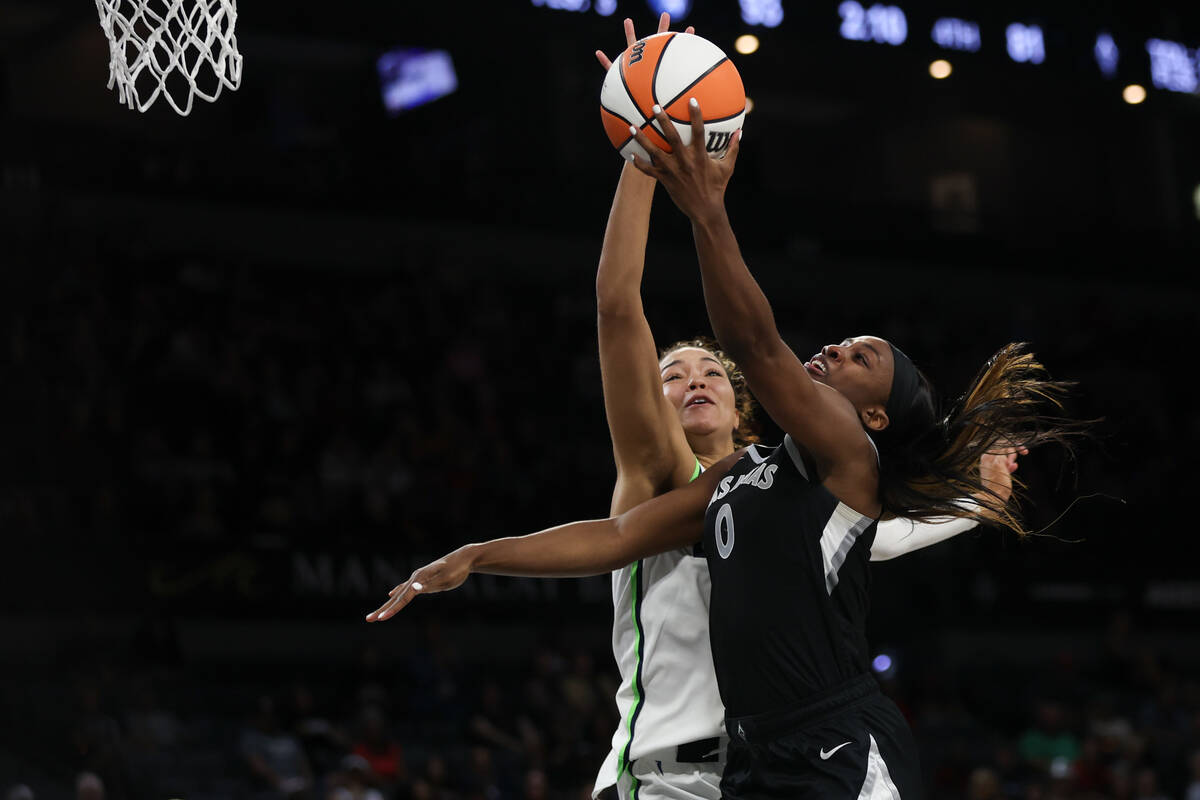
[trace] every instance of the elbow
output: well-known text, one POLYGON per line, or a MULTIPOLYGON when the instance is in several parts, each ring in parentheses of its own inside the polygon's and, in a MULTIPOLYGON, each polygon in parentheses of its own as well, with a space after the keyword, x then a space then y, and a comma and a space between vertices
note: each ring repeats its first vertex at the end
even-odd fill
POLYGON ((640 295, 636 292, 630 292, 623 290, 604 288, 598 282, 596 294, 598 320, 602 322, 606 320, 615 321, 629 318, 642 313, 642 305, 640 295))

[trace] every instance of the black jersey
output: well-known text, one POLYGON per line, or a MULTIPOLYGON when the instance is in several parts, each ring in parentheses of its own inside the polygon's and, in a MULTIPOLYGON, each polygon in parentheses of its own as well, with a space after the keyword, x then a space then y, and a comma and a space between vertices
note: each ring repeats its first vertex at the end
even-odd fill
POLYGON ((813 477, 789 435, 777 448, 752 446, 721 481, 708 505, 705 521, 704 546, 711 574, 710 630, 713 658, 721 694, 729 716, 751 715, 808 701, 866 671, 868 656, 864 626, 869 604, 869 558, 877 521, 849 509, 813 477))

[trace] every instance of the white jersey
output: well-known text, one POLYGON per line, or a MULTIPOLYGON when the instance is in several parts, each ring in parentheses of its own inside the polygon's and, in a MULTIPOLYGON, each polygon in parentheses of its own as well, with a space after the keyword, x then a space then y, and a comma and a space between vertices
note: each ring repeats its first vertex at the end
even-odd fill
MULTIPOLYGON (((645 781, 629 768, 636 760, 652 755, 667 761, 677 746, 717 737, 725 743, 724 710, 716 680, 709 633, 711 580, 706 559, 698 550, 680 549, 647 558, 612 573, 614 613, 613 650, 622 679, 615 698, 621 718, 611 749, 597 776, 593 797, 609 786, 634 787, 645 781)), ((885 560, 929 546, 976 527, 977 521, 967 518, 952 518, 920 523, 899 518, 879 523, 870 558, 874 561, 885 560)), ((706 764, 695 776, 663 777, 647 795, 704 800, 719 797, 719 788, 708 785, 724 769, 724 746, 718 762, 706 764)), ((969 510, 974 501, 964 498, 962 505, 969 510)), ((698 461, 694 480, 702 471, 698 461)))
POLYGON ((724 711, 714 673, 709 634, 710 576, 705 556, 689 547, 646 558, 612 573, 614 613, 613 649, 622 680, 615 698, 621 719, 612 741, 612 749, 598 773, 594 794, 618 782, 618 777, 628 772, 632 762, 655 753, 660 759, 680 745, 724 735, 724 711))

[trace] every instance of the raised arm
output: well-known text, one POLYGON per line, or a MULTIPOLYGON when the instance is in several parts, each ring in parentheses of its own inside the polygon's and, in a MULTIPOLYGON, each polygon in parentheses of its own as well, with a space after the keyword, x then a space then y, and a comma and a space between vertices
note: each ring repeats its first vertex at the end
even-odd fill
MULTIPOLYGON (((821 478, 829 485, 832 479, 847 487, 873 486, 874 454, 853 408, 837 391, 815 382, 778 332, 771 307, 742 258, 725 209, 724 195, 740 146, 740 131, 722 160, 711 159, 705 151, 702 116, 694 99, 690 104, 692 140, 684 147, 673 125, 659 108, 655 116, 673 152, 668 154, 656 147, 642 132, 636 132, 637 140, 655 159, 653 166, 636 159, 635 164, 644 172, 658 179, 668 190, 676 204, 691 220, 701 271, 706 304, 713 329, 725 349, 740 366, 753 393, 772 419, 813 455, 821 478)), ((873 491, 860 498, 841 497, 867 514, 873 499, 873 491)))
MULTIPOLYGON (((604 401, 618 475, 609 513, 617 515, 660 493, 689 482, 694 466, 694 457, 675 414, 663 394, 654 339, 644 313, 640 293, 651 208, 656 182, 626 163, 622 171, 608 219, 596 280, 598 337, 604 401)), ((632 20, 624 19, 625 44, 632 46, 637 40, 632 20)), ((669 30, 670 16, 664 11, 659 18, 658 33, 669 30)), ((607 71, 612 62, 600 50, 595 55, 607 71)))
POLYGON ((547 577, 579 577, 606 573, 642 558, 675 549, 699 540, 708 503, 720 480, 741 455, 741 450, 723 459, 693 482, 641 504, 617 517, 571 523, 524 536, 503 538, 465 546, 413 572, 408 580, 391 591, 387 602, 365 618, 370 622, 386 620, 409 603, 417 594, 445 591, 459 587, 472 572, 514 576, 547 577))
POLYGON ((667 489, 684 485, 690 477, 695 461, 676 414, 664 396, 652 332, 644 314, 640 292, 652 199, 656 183, 627 164, 623 169, 608 220, 596 279, 598 340, 605 409, 618 470, 610 514, 618 514, 667 489))

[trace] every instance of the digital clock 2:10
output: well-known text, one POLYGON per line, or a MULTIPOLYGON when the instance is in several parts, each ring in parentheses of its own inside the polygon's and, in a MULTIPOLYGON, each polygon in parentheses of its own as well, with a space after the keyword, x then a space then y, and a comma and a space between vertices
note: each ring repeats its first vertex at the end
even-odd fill
POLYGON ((865 8, 862 4, 853 0, 846 0, 839 5, 838 10, 841 20, 840 35, 846 39, 856 41, 872 41, 896 46, 905 43, 908 31, 906 16, 900 7, 878 4, 865 8))

